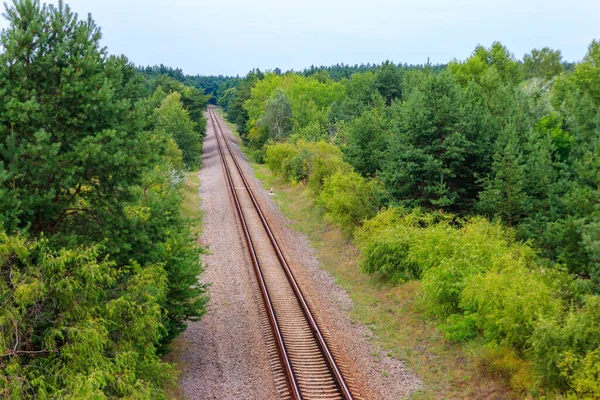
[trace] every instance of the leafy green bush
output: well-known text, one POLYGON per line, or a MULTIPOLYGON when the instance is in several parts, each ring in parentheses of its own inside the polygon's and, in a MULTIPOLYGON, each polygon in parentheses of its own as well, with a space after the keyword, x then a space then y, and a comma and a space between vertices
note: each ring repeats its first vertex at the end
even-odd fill
MULTIPOLYGON (((424 213, 420 210, 415 210, 410 213, 406 213, 401 209, 388 209, 369 220, 355 233, 356 241, 362 253, 361 268, 369 274, 378 273, 397 279, 404 279, 419 278, 424 270, 433 266, 440 257, 439 251, 444 251, 448 247, 436 246, 431 253, 422 247, 423 241, 422 236, 427 233, 437 233, 423 227, 431 228, 437 219, 434 214, 424 213)), ((449 229, 448 224, 439 224, 438 229, 449 229)))
POLYGON ((448 227, 440 234, 427 234, 420 245, 422 254, 431 253, 440 255, 436 267, 424 270, 422 278, 428 312, 439 317, 444 317, 462 311, 460 304, 462 293, 469 277, 485 272, 505 260, 519 259, 526 257, 533 257, 533 251, 527 247, 515 242, 511 231, 505 229, 498 223, 492 223, 482 218, 473 218, 462 223, 459 229, 448 227), (437 248, 442 246, 446 246, 444 254, 437 248))
POLYGON ((325 179, 338 171, 350 171, 351 169, 349 165, 343 161, 341 151, 334 145, 324 141, 308 142, 303 139, 300 139, 295 142, 273 143, 267 146, 265 160, 269 168, 277 175, 288 182, 305 182, 315 195, 319 195, 325 179))
POLYGON ((595 357, 589 354, 600 350, 600 296, 588 295, 584 297, 584 303, 582 307, 574 307, 566 313, 546 316, 537 323, 534 333, 530 339, 532 355, 544 385, 565 390, 574 386, 574 380, 581 374, 587 373, 583 370, 593 368, 589 362, 595 357))
POLYGON ((265 162, 271 171, 282 178, 286 181, 290 181, 292 176, 292 172, 290 169, 290 162, 297 157, 300 151, 298 147, 291 143, 285 142, 283 143, 275 143, 268 146, 266 150, 265 162))
POLYGON ((393 276, 400 274, 406 278, 421 278, 423 284, 427 309, 430 314, 443 318, 461 311, 459 306, 461 295, 468 277, 488 270, 504 257, 523 258, 530 258, 534 256, 533 251, 526 246, 516 243, 511 232, 505 229, 499 224, 490 222, 482 218, 475 218, 465 221, 458 227, 451 224, 452 216, 439 213, 426 213, 417 209, 409 214, 401 209, 391 209, 383 212, 365 223, 363 227, 356 232, 356 240, 362 255, 361 267, 368 273, 380 273, 393 276))
POLYGON ((327 178, 338 172, 345 173, 349 173, 351 169, 350 165, 343 161, 342 153, 338 147, 330 143, 322 141, 310 142, 305 145, 311 155, 310 162, 308 166, 308 186, 316 197, 319 195, 327 178))
POLYGON ((476 321, 473 315, 467 314, 466 315, 460 314, 454 314, 449 316, 445 323, 440 326, 447 340, 454 342, 467 342, 477 337, 479 332, 478 331, 476 321))
POLYGON ((319 204, 324 208, 330 218, 346 232, 350 232, 361 224, 365 220, 372 217, 376 214, 378 207, 377 200, 375 194, 376 190, 376 182, 367 180, 357 173, 353 172, 343 172, 339 171, 324 180, 323 187, 318 199, 319 204))
POLYGON ((468 280, 462 293, 460 307, 472 314, 478 328, 482 330, 487 341, 495 342, 521 350, 526 349, 533 334, 537 321, 541 318, 558 314, 561 310, 561 304, 553 295, 551 288, 546 283, 543 276, 544 271, 540 269, 535 269, 525 264, 522 259, 505 259, 503 265, 498 265, 494 269, 481 274, 474 275, 468 280))
POLYGON ((568 379, 576 398, 583 399, 596 399, 600 398, 600 347, 582 356, 578 356, 570 352, 566 353, 564 358, 560 365, 563 369, 563 373, 568 379))
POLYGON ((162 322, 162 302, 167 294, 167 278, 165 270, 160 265, 141 267, 136 264, 130 265, 127 275, 108 259, 99 259, 100 251, 99 247, 50 250, 45 240, 30 242, 20 236, 9 236, 0 232, 0 327, 0 345, 2 352, 0 359, 0 394, 4 398, 39 398, 103 398, 107 397, 166 398, 161 386, 172 379, 169 365, 162 363, 157 353, 156 343, 165 332, 162 322))
POLYGON ((580 284, 557 266, 549 268, 541 263, 533 249, 526 244, 517 241, 512 230, 482 218, 474 218, 454 224, 450 215, 425 213, 420 210, 389 209, 366 221, 355 233, 355 239, 361 254, 361 268, 367 272, 381 274, 393 280, 420 278, 423 288, 425 311, 436 318, 446 318, 446 323, 439 325, 448 340, 460 342, 470 341, 480 336, 484 346, 475 341, 476 357, 486 371, 499 376, 518 392, 534 391, 541 382, 543 390, 557 389, 563 392, 570 392, 578 398, 597 398, 600 344, 600 296, 588 294, 590 285, 580 284), (573 308, 566 313, 569 304, 573 308))

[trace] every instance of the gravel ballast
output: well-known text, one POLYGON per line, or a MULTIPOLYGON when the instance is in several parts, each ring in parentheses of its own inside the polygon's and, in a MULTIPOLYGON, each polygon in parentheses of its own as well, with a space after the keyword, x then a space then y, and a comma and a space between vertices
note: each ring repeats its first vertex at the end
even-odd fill
POLYGON ((213 129, 209 122, 204 146, 203 165, 200 173, 201 185, 200 193, 204 215, 202 244, 208 246, 210 254, 203 258, 207 266, 201 280, 210 283, 210 300, 207 313, 200 321, 191 323, 183 335, 185 350, 180 352, 181 356, 179 362, 182 372, 180 379, 181 390, 188 399, 252 399, 261 400, 278 398, 261 325, 251 268, 246 256, 241 235, 218 153, 213 129))

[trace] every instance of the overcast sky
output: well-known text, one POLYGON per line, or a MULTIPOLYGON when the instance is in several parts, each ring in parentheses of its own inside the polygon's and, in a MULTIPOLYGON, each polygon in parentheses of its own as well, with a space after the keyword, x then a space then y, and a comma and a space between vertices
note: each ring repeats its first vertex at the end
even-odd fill
MULTIPOLYGON (((591 40, 600 37, 600 0, 414 0, 410 1, 374 0, 254 0, 250 1, 238 0, 205 1, 200 0, 72 0, 67 2, 83 19, 89 11, 103 32, 103 43, 110 53, 127 55, 135 64, 146 65, 163 64, 181 68, 188 74, 213 74, 244 75, 255 66, 264 69, 300 70, 311 65, 377 63, 389 59, 395 62, 425 63, 429 57, 432 63, 445 63, 454 58, 466 59, 477 44, 488 46, 495 40, 502 42, 519 58, 532 49, 547 46, 561 50, 566 60, 575 61, 582 59, 591 40)), ((0 25, 6 27, 4 19, 0 25)))

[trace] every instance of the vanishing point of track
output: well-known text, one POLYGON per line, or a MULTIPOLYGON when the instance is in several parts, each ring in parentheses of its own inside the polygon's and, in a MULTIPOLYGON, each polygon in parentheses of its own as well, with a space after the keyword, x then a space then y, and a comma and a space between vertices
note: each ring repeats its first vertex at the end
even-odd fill
POLYGON ((218 150, 233 199, 265 308, 266 315, 274 338, 274 343, 281 366, 277 368, 285 377, 285 382, 279 382, 278 388, 283 398, 304 399, 354 399, 348 384, 342 375, 342 368, 338 365, 322 331, 319 327, 294 277, 286 259, 247 180, 212 108, 209 108, 209 114, 214 130, 218 150))

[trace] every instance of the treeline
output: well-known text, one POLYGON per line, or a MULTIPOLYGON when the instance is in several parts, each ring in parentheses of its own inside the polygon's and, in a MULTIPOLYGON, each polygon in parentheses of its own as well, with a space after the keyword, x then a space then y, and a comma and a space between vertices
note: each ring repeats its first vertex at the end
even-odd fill
POLYGON ((224 91, 239 84, 241 78, 237 77, 218 75, 219 76, 189 75, 184 74, 183 69, 169 67, 162 64, 154 66, 139 67, 138 71, 150 77, 155 77, 167 76, 186 85, 203 91, 208 97, 208 103, 213 104, 217 104, 217 99, 223 96, 224 91))
POLYGON ((191 231, 192 223, 181 215, 182 185, 186 171, 199 168, 202 140, 206 123, 202 114, 208 99, 199 89, 184 85, 173 74, 142 74, 126 58, 109 56, 99 43, 101 32, 91 18, 82 21, 65 5, 43 5, 37 0, 17 0, 4 11, 9 25, 1 34, 0 77, 0 396, 12 399, 37 398, 166 398, 165 388, 173 379, 171 366, 160 361, 173 339, 185 329, 186 321, 202 317, 207 300, 206 287, 196 281, 202 267, 199 258, 203 251, 191 231))
POLYGON ((560 52, 546 48, 532 51, 519 61, 499 42, 488 48, 479 46, 465 62, 451 61, 446 68, 405 68, 389 63, 338 81, 330 78, 325 68, 310 74, 276 74, 251 71, 231 95, 219 99, 257 161, 264 162, 285 181, 305 183, 330 219, 353 237, 361 252, 361 269, 396 282, 418 280, 422 286, 424 311, 440 325, 450 341, 468 342, 484 368, 505 378, 516 391, 533 395, 561 393, 578 398, 600 398, 600 42, 593 40, 581 63, 564 64, 560 52))
MULTIPOLYGON (((323 71, 333 80, 337 81, 350 78, 352 74, 370 72, 375 72, 382 66, 377 64, 361 64, 349 65, 342 63, 330 66, 312 66, 303 70, 301 74, 305 76, 310 76, 323 73, 323 71)), ((396 64, 397 68, 402 70, 423 69, 427 68, 433 71, 438 72, 445 69, 446 65, 412 65, 404 63, 405 64, 396 64)), ((389 60, 382 64, 390 63, 389 60)))

